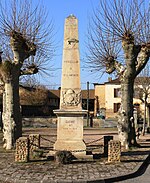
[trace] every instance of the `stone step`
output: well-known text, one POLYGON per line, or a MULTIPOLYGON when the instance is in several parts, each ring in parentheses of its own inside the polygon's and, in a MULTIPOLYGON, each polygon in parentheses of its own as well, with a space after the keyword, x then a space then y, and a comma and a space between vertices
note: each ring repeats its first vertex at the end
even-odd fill
MULTIPOLYGON (((78 153, 76 154, 75 152, 74 156, 79 160, 79 159, 82 160, 93 160, 93 155, 92 154, 88 155, 82 153, 78 153)), ((56 151, 49 151, 47 155, 45 156, 48 157, 55 156, 56 151)))
POLYGON ((93 161, 93 155, 84 155, 80 154, 82 155, 78 154, 80 155, 76 155, 74 156, 78 159, 76 160, 89 161, 93 161))

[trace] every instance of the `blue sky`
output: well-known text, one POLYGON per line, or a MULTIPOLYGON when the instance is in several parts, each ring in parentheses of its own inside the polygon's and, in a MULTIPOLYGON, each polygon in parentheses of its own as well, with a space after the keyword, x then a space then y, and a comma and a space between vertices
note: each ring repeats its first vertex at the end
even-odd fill
MULTIPOLYGON (((47 67, 47 68, 51 70, 51 76, 42 75, 43 77, 44 78, 36 76, 39 80, 40 78, 40 84, 45 85, 52 89, 52 88, 56 89, 61 86, 61 74, 62 60, 63 46, 64 28, 64 24, 65 18, 69 16, 70 14, 74 14, 77 17, 79 25, 78 24, 79 30, 79 47, 80 51, 81 71, 81 84, 82 88, 86 88, 86 85, 88 81, 90 84, 90 88, 94 88, 92 83, 102 83, 108 80, 109 75, 107 73, 102 76, 102 73, 96 73, 90 72, 85 64, 86 58, 85 54, 86 50, 86 45, 87 35, 89 20, 92 16, 93 12, 94 9, 99 6, 99 2, 100 0, 29 0, 34 4, 38 4, 39 1, 43 4, 46 9, 48 13, 47 21, 49 21, 53 20, 55 29, 54 30, 55 33, 54 40, 57 45, 57 48, 55 52, 56 56, 55 56, 47 67)), ((5 4, 7 2, 12 2, 12 0, 0 0, 1 2, 5 4)), ((144 1, 147 3, 150 1, 144 1)), ((142 0, 137 0, 140 1, 142 0)))
MULTIPOLYGON (((92 83, 101 83, 107 80, 108 75, 103 75, 105 76, 101 77, 101 73, 93 73, 88 70, 87 65, 85 68, 85 62, 86 58, 85 54, 86 50, 86 45, 88 26, 89 22, 89 18, 92 17, 93 11, 98 5, 99 4, 99 0, 30 0, 35 7, 40 1, 40 5, 44 4, 43 5, 48 13, 47 22, 50 22, 52 19, 55 27, 54 32, 55 33, 54 40, 57 46, 56 48, 57 48, 55 52, 56 56, 55 56, 47 67, 48 69, 52 70, 50 74, 52 75, 50 76, 42 75, 42 77, 38 77, 41 75, 37 75, 37 79, 41 80, 39 84, 46 85, 50 88, 54 88, 56 89, 61 86, 61 74, 62 60, 63 46, 64 30, 64 26, 65 18, 67 18, 70 14, 74 14, 77 18, 78 19, 79 37, 79 49, 80 53, 81 71, 80 69, 81 75, 81 87, 86 89, 86 85, 88 81, 90 84, 90 88, 94 88, 92 83), (51 65, 53 65, 52 69, 51 65)), ((3 4, 11 4, 12 0, 7 1, 5 0, 0 0, 3 4)))
MULTIPOLYGON (((101 82, 107 80, 107 76, 102 76, 104 77, 100 78, 101 73, 96 73, 94 74, 84 68, 85 66, 84 62, 82 61, 86 59, 85 54, 86 47, 85 42, 87 38, 86 37, 89 20, 89 18, 92 14, 95 7, 98 6, 99 0, 62 0, 64 1, 58 0, 42 0, 43 3, 47 10, 49 14, 49 19, 53 19, 55 27, 56 35, 55 39, 59 46, 57 50, 56 51, 56 55, 53 59, 54 68, 59 68, 52 72, 53 77, 49 78, 44 78, 44 82, 42 79, 42 81, 45 85, 49 85, 50 88, 57 88, 60 86, 61 82, 61 74, 62 60, 63 44, 64 28, 64 24, 65 18, 69 16, 70 14, 74 14, 77 17, 79 25, 78 24, 79 30, 79 39, 81 66, 81 80, 82 88, 86 88, 86 84, 88 80, 90 83, 101 82)), ((94 84, 90 84, 90 88, 92 88, 94 84)))

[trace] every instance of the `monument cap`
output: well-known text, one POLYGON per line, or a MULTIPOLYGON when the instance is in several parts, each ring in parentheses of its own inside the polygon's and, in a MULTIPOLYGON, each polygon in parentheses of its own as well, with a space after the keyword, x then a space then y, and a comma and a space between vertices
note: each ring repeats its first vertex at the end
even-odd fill
POLYGON ((75 15, 71 14, 66 18, 76 18, 75 15))

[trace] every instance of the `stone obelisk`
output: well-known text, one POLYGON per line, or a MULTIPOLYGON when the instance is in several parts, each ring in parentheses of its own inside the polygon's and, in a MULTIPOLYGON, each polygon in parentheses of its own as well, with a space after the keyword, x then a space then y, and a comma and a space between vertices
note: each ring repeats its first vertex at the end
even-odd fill
POLYGON ((82 109, 81 89, 80 82, 80 62, 79 51, 78 28, 78 22, 77 18, 73 15, 68 16, 65 21, 64 32, 64 44, 63 51, 62 74, 61 88, 60 103, 60 109, 58 110, 54 110, 54 111, 58 118, 57 129, 57 140, 54 145, 54 149, 57 150, 66 150, 80 153, 81 154, 85 154, 86 147, 84 142, 83 141, 83 116, 88 112, 82 109))

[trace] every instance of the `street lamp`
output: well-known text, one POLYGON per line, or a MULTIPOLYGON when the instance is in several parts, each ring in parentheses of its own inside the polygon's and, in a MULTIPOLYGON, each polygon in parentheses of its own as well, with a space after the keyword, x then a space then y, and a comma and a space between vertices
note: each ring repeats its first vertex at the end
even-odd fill
POLYGON ((89 127, 90 126, 89 123, 89 82, 87 82, 87 126, 89 127))

